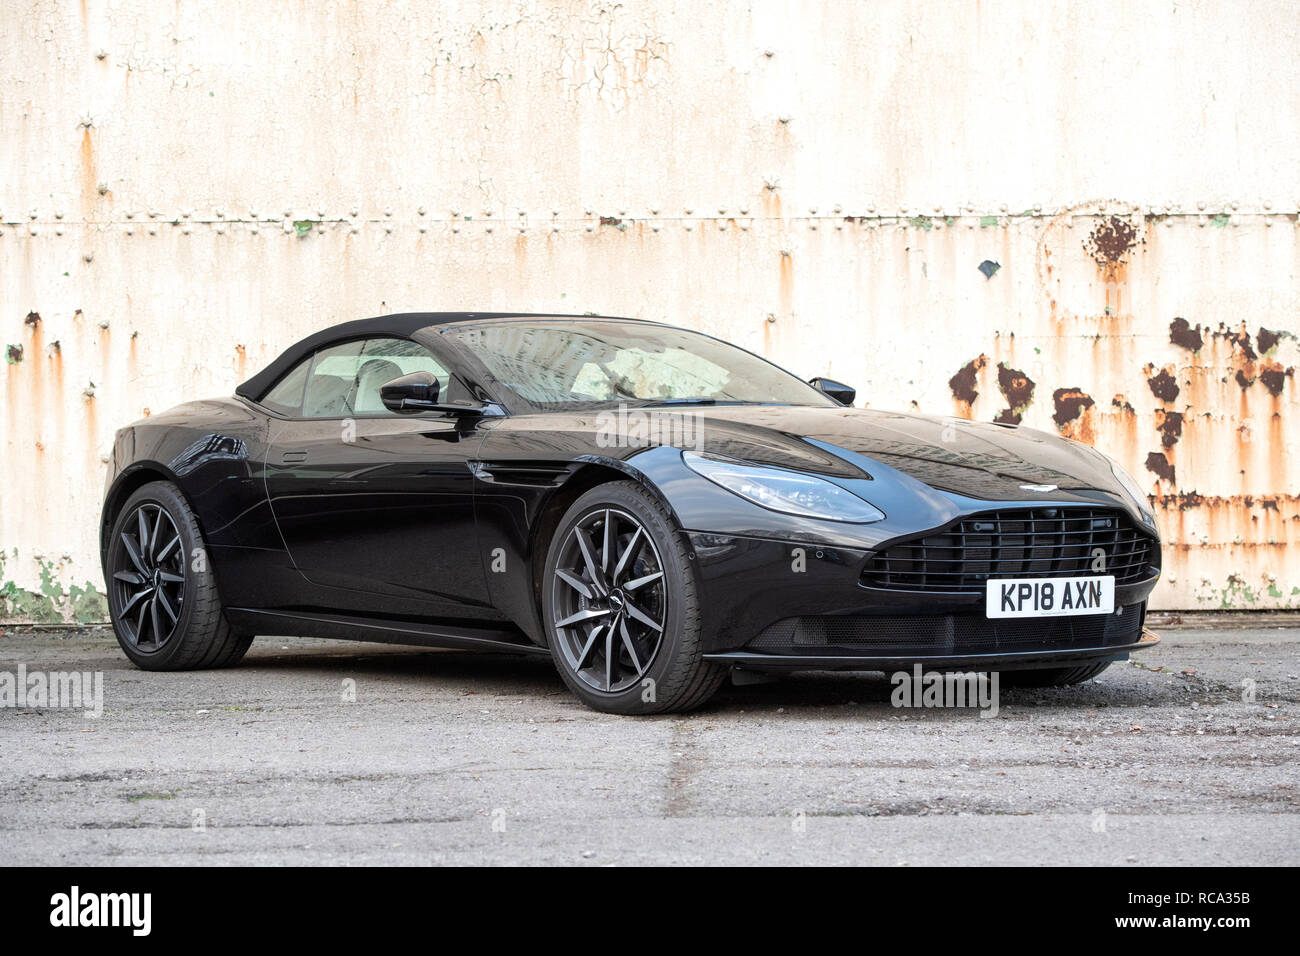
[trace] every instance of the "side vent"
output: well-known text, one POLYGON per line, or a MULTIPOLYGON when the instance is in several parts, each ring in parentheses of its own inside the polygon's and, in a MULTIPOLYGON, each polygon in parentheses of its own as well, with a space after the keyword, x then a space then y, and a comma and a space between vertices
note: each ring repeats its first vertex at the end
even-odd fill
POLYGON ((473 466, 474 474, 481 480, 495 484, 534 487, 558 487, 578 467, 578 463, 566 462, 536 462, 481 461, 473 466))

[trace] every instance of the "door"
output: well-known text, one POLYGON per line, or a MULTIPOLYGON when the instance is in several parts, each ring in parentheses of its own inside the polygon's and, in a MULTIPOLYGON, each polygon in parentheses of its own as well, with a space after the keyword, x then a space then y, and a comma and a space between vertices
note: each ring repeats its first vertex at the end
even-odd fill
POLYGON ((454 400, 459 386, 443 364, 419 343, 391 338, 374 338, 337 344, 315 352, 305 370, 286 373, 287 395, 274 388, 262 402, 286 416, 272 422, 265 473, 271 507, 294 565, 310 582, 327 589, 331 608, 390 617, 429 617, 470 622, 500 618, 490 607, 473 516, 471 459, 482 435, 453 419, 430 413, 398 414, 384 408, 378 391, 386 381, 416 371, 428 371, 438 376, 443 393, 454 400))

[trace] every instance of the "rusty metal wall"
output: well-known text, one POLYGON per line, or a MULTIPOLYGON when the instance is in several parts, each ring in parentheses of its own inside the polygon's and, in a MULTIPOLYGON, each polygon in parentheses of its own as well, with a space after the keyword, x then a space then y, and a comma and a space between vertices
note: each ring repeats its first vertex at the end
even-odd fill
POLYGON ((1121 460, 1154 495, 1169 549, 1159 608, 1300 607, 1298 398, 1300 134, 1300 23, 1286 2, 1059 3, 610 3, 501 0, 485 3, 84 0, 6 4, 0 12, 0 330, 4 457, 0 465, 0 619, 103 618, 95 533, 105 454, 116 426, 187 398, 224 393, 295 338, 330 323, 391 310, 478 308, 630 314, 699 327, 757 349, 802 375, 827 374, 856 384, 869 405, 1013 420, 1090 441, 1121 460))

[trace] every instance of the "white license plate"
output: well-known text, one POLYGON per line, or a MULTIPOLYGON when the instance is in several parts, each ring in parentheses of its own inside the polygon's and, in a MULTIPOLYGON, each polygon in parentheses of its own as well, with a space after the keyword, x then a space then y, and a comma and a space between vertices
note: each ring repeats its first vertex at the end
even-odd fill
POLYGON ((992 618, 1041 617, 1113 613, 1115 580, 1113 576, 1090 576, 1086 577, 1056 578, 996 579, 987 581, 986 600, 986 617, 992 618))

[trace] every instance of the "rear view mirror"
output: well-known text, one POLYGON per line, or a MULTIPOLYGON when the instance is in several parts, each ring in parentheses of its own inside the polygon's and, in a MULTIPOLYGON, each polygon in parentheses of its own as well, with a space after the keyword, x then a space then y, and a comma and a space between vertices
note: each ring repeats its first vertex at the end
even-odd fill
POLYGON ((851 406, 856 399, 856 391, 853 387, 822 377, 817 377, 810 380, 809 384, 821 391, 842 405, 851 406))

